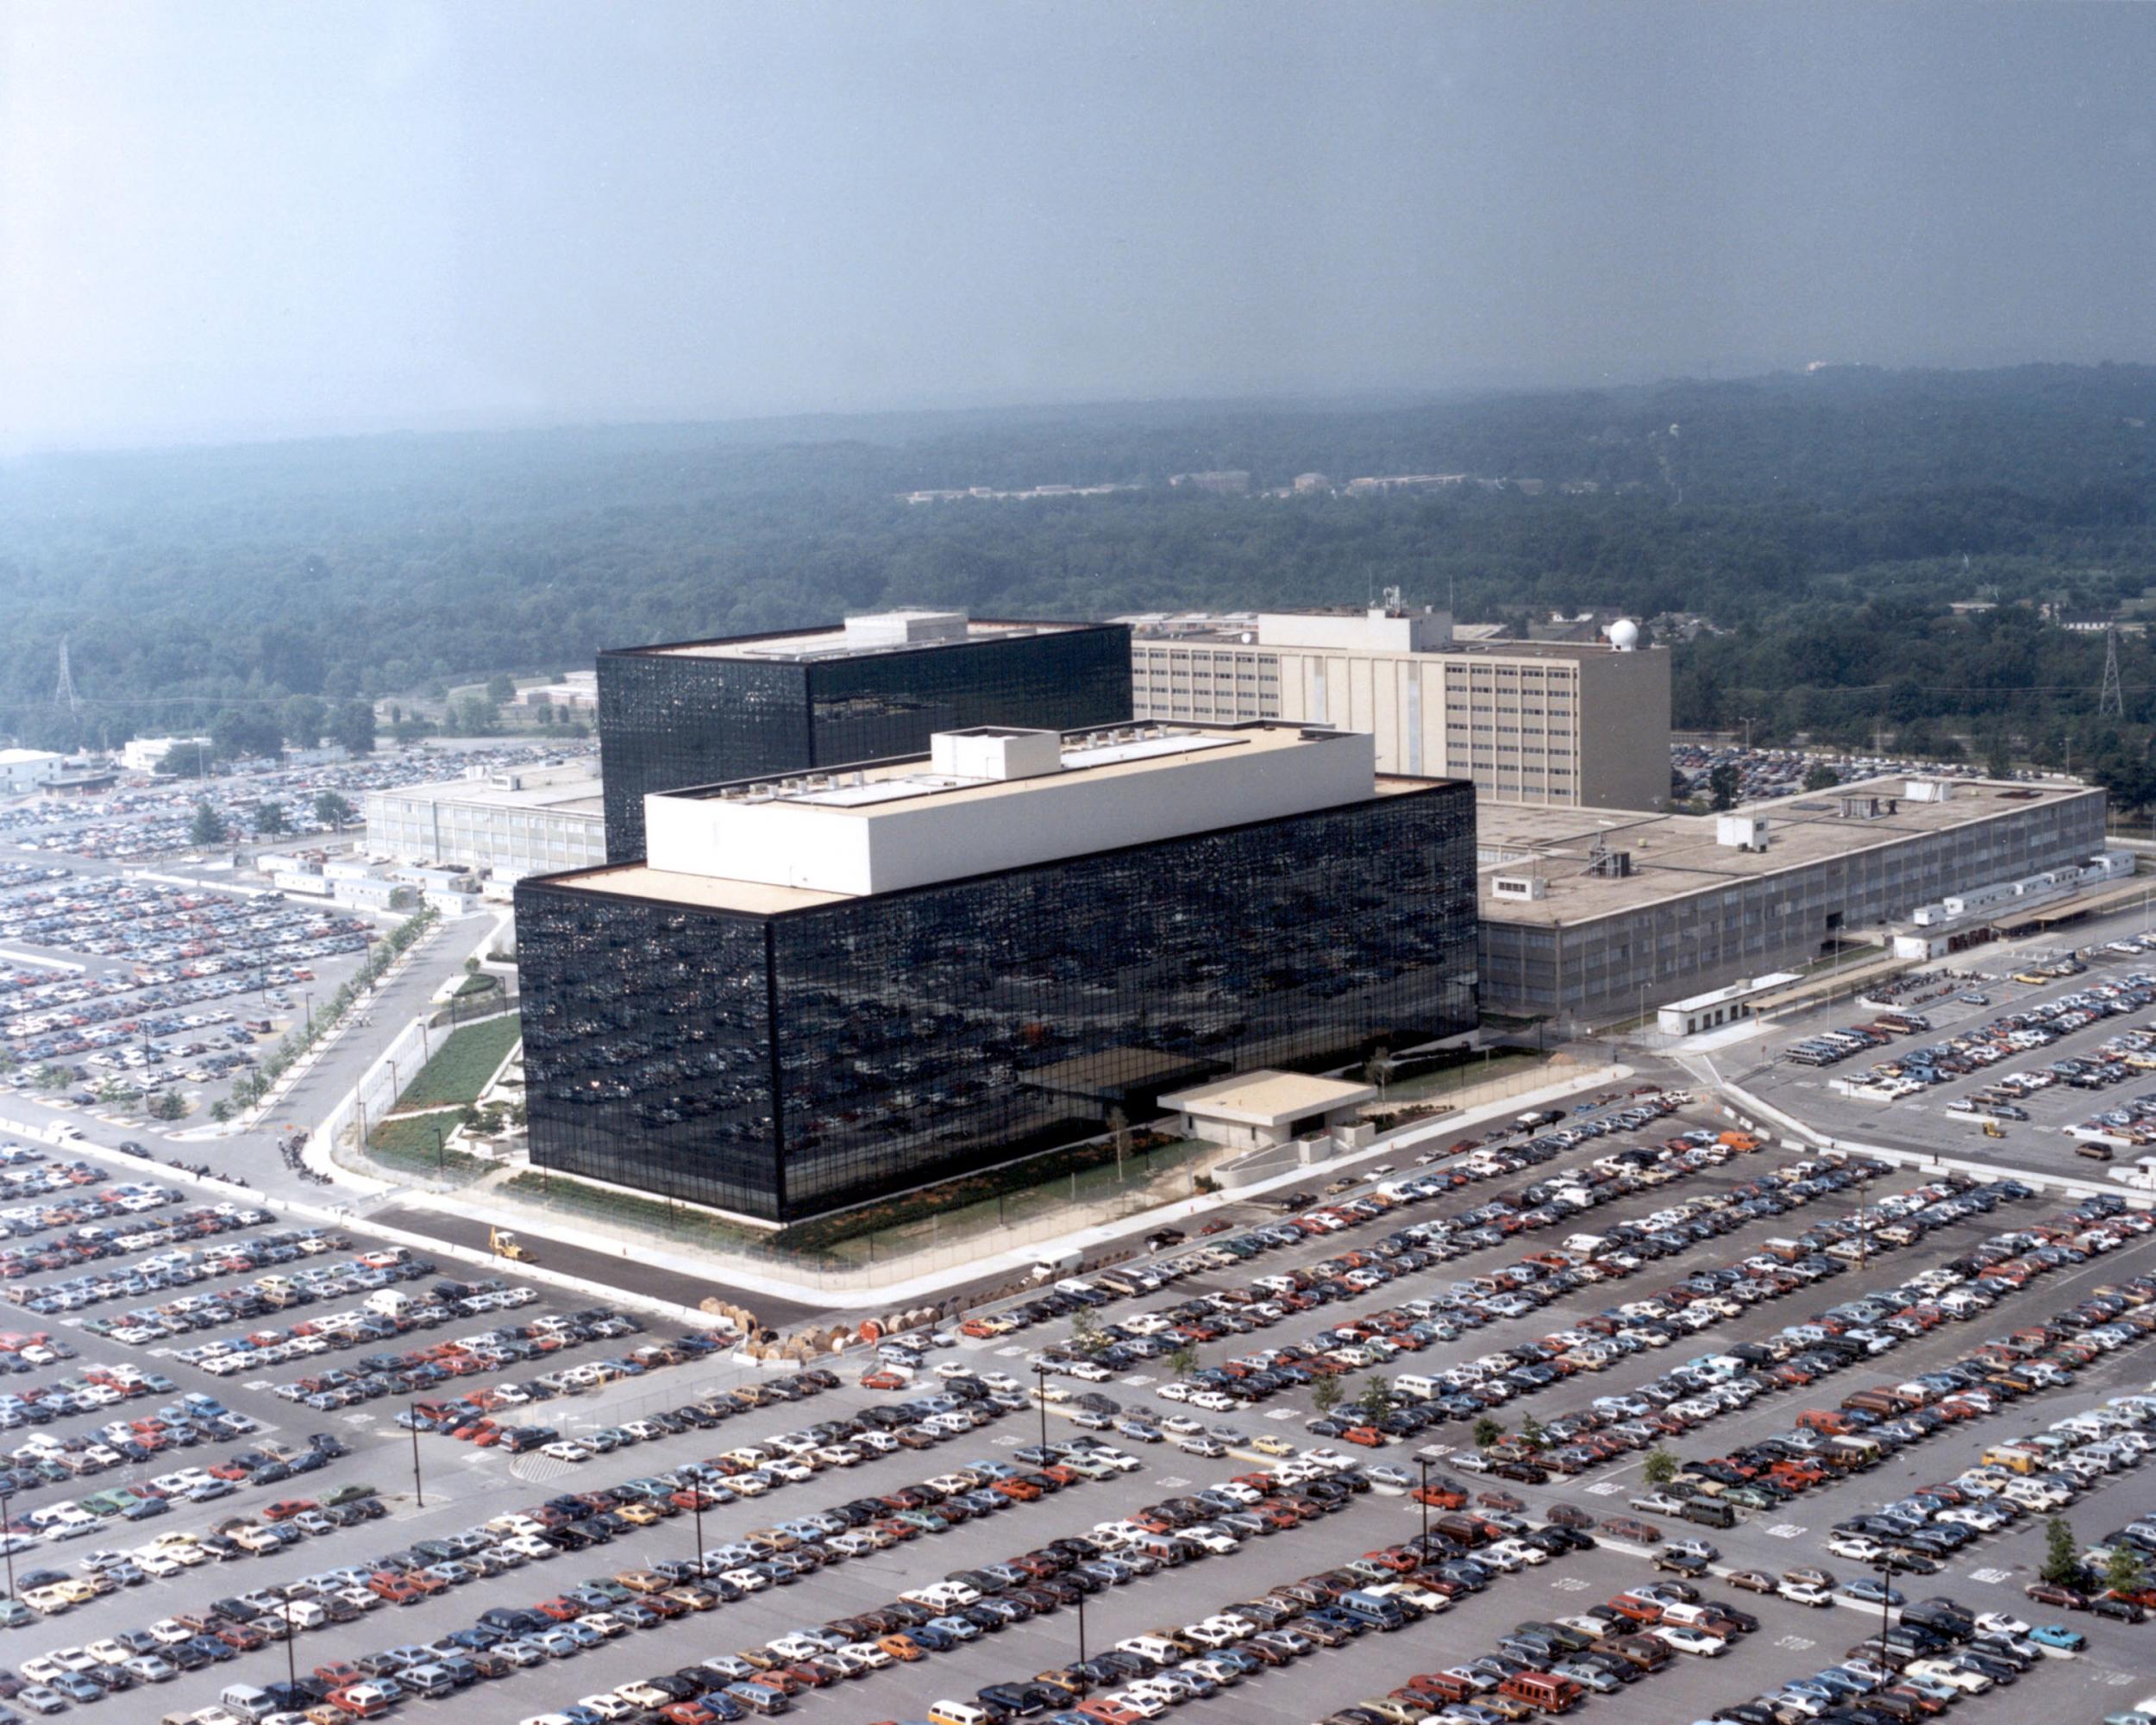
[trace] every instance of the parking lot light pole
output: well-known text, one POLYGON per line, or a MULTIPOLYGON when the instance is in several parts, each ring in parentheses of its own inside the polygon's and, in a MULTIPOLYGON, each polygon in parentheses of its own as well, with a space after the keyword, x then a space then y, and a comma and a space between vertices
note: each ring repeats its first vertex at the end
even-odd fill
POLYGON ((1036 1397, 1039 1417, 1040 1443, 1044 1451, 1049 1446, 1045 1415, 1047 1402, 1044 1392, 1049 1368, 1045 1363, 1037 1362, 1032 1368, 1037 1378, 1036 1397))
POLYGON ((7 1596, 11 1601, 16 1596, 12 1559, 11 1493, 0 1491, 0 1546, 4 1552, 7 1596))
POLYGON ((1887 1644, 1887 1636, 1890 1627, 1890 1603, 1892 1593, 1891 1578, 1893 1572, 1890 1566, 1883 1562, 1875 1566, 1881 1585, 1881 1637, 1880 1664, 1889 1669, 1894 1669, 1887 1644))
POLYGON ((704 1487, 699 1480, 693 1488, 692 1505, 694 1521, 698 1578, 700 1581, 705 1576, 705 1547, 702 1528, 702 1521, 704 1487))
POLYGON ((292 1615, 292 1604, 288 1601, 281 1609, 279 1615, 285 1628, 284 1639, 287 1654, 288 1673, 288 1690, 297 1690, 295 1643, 298 1631, 292 1615))
POLYGON ((1422 1557, 1426 1562, 1429 1553, 1429 1473, 1432 1464, 1431 1457, 1424 1455, 1418 1457, 1421 1475, 1420 1499, 1421 1513, 1422 1557))
POLYGON ((419 1440, 419 1427, 416 1413, 416 1398, 408 1398, 407 1413, 411 1438, 413 1472, 414 1477, 416 1508, 423 1509, 423 1490, 421 1473, 419 1440))
POLYGON ((1079 1594, 1077 1603, 1078 1647, 1080 1665, 1086 1664, 1087 1658, 1085 1619, 1086 1594, 1081 1590, 1079 1594))

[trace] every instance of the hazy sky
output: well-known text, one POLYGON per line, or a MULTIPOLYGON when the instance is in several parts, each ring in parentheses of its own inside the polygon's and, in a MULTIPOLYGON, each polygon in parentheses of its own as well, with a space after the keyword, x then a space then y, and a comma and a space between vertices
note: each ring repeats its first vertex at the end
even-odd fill
POLYGON ((1852 358, 1892 363, 2156 357, 2156 6, 1350 4, 882 0, 863 4, 231 0, 10 0, 0 11, 0 448, 429 425, 731 416, 801 411, 1626 377, 1852 358))

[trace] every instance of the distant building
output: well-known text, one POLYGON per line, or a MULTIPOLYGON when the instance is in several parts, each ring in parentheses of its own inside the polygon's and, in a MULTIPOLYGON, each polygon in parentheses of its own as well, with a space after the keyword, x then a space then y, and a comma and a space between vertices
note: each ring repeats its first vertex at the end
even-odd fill
POLYGON ((1240 495, 1247 493, 1250 488, 1251 474, 1246 470, 1219 470, 1215 471, 1186 473, 1171 475, 1169 481, 1170 487, 1225 495, 1240 495))
POLYGON ((162 737, 135 738, 122 745, 120 754, 121 765, 128 771, 144 774, 154 773, 174 747, 189 746, 210 747, 211 740, 208 736, 194 737, 162 737))
POLYGON ((17 748, 0 750, 0 795, 25 794, 40 789, 62 775, 66 757, 55 752, 17 748))
POLYGON ((595 762, 586 758, 555 766, 518 767, 473 777, 368 792, 364 800, 367 850, 405 862, 436 862, 464 869, 484 869, 508 879, 590 866, 605 861, 603 801, 595 762))
POLYGON ((1082 733, 984 725, 932 737, 928 754, 781 780, 769 775, 648 800, 648 861, 520 882, 516 904, 531 1151, 536 1165, 777 1224, 861 1202, 1146 1119, 1169 1094, 1257 1068, 1320 1071, 1466 1032, 1474 1027, 1474 802, 1467 785, 1376 775, 1371 737, 1292 724, 1124 726, 1082 733))
POLYGON ((598 706, 597 674, 595 670, 568 673, 561 681, 522 688, 517 692, 517 705, 534 709, 548 706, 577 712, 595 711, 598 706))
POLYGON ((1670 672, 1666 650, 1621 650, 1608 643, 1475 643, 1460 639, 1447 612, 1402 606, 1394 593, 1384 605, 1364 610, 1131 618, 1133 712, 1144 719, 1220 723, 1252 719, 1298 720, 1375 734, 1379 771, 1471 780, 1479 795, 1499 801, 1658 809, 1669 800, 1670 672))
POLYGON ((900 612, 850 618, 839 626, 605 651, 597 670, 608 859, 620 862, 642 856, 646 796, 761 774, 793 772, 920 753, 934 732, 988 723, 1063 729, 1126 721, 1130 716, 1129 630, 1115 624, 972 620, 956 612, 900 612))

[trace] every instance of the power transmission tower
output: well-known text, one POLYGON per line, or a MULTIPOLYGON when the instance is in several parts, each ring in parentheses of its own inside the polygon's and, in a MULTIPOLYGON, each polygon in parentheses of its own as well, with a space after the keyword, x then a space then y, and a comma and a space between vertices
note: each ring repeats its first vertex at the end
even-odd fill
POLYGON ((2099 699, 2099 715, 2123 718, 2122 687, 2117 654, 2118 635, 2115 627, 2106 630, 2107 654, 2099 699))
POLYGON ((59 666, 54 705, 66 709, 72 715, 78 712, 79 702, 72 675, 68 642, 64 637, 60 644, 58 660, 59 666))

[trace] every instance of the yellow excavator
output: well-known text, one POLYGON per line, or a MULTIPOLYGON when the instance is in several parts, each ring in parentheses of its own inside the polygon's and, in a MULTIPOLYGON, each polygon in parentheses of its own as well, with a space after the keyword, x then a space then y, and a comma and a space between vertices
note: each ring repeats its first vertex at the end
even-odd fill
POLYGON ((515 1262, 534 1262, 534 1255, 519 1241, 514 1232, 497 1227, 490 1227, 489 1237, 490 1250, 496 1255, 515 1262))
POLYGON ((1983 1132, 1987 1138, 2003 1138, 2006 1135, 2004 1130, 1996 1120, 1986 1118, 1983 1123, 1983 1132))

